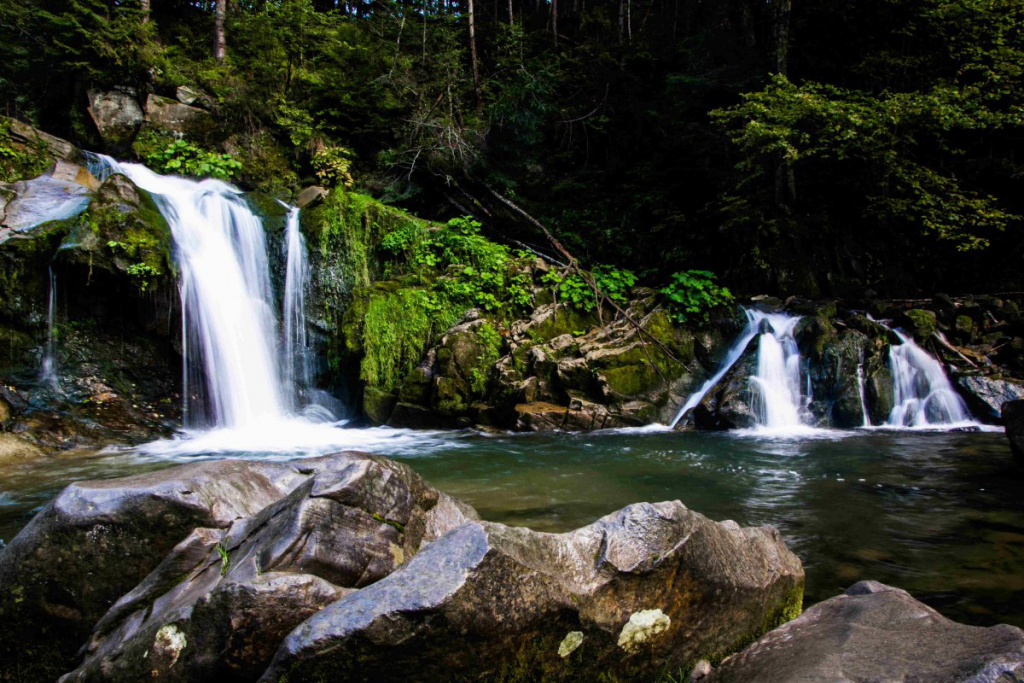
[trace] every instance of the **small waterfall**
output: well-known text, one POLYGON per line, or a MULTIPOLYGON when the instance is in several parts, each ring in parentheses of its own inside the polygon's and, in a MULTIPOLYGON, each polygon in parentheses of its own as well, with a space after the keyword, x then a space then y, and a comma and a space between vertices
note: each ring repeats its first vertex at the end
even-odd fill
POLYGON ((889 415, 888 425, 894 427, 923 427, 950 426, 974 422, 963 401, 953 388, 940 363, 915 343, 913 339, 898 331, 894 331, 903 343, 889 347, 889 357, 894 386, 894 407, 889 415))
POLYGON ((47 339, 45 352, 41 365, 40 381, 47 384, 53 389, 57 389, 58 383, 55 353, 55 315, 57 295, 57 285, 56 276, 51 265, 48 270, 49 282, 47 323, 47 339))
POLYGON ((283 304, 283 355, 285 379, 289 392, 296 402, 297 409, 312 387, 312 374, 305 319, 305 295, 310 276, 305 241, 300 230, 300 209, 290 208, 288 216, 284 248, 286 259, 286 273, 283 304))
POLYGON ((758 332, 760 321, 765 317, 761 312, 748 309, 743 309, 748 321, 746 327, 735 344, 730 349, 715 375, 710 378, 695 392, 691 395, 681 408, 670 425, 674 429, 684 415, 697 406, 712 388, 717 385, 739 359, 758 332))
POLYGON ((753 406, 760 426, 775 431, 782 431, 805 427, 801 415, 804 407, 801 392, 801 360, 794 334, 795 327, 800 318, 781 314, 762 315, 770 328, 759 336, 757 375, 752 378, 753 406))
POLYGON ((866 392, 864 372, 864 362, 862 356, 857 368, 857 377, 860 405, 862 412, 862 427, 871 427, 871 421, 866 402, 866 392))

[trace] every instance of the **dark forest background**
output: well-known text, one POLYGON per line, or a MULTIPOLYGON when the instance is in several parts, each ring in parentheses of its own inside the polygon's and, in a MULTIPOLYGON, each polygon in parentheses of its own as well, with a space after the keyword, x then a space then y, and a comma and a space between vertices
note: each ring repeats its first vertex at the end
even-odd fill
POLYGON ((551 251, 531 217, 545 226, 583 263, 632 269, 642 281, 662 282, 674 271, 709 269, 736 292, 853 296, 997 292, 1022 288, 1024 188, 1024 3, 1016 0, 443 0, 374 1, 0 0, 0 95, 3 111, 91 149, 105 148, 86 111, 90 88, 125 87, 172 96, 181 84, 196 90, 218 124, 193 144, 232 154, 244 164, 240 183, 284 195, 314 182, 348 184, 436 220, 472 213, 492 238, 551 251))

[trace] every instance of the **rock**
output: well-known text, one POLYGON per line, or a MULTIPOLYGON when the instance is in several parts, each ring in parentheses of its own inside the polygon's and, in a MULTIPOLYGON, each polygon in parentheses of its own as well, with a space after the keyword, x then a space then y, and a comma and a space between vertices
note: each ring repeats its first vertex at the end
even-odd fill
POLYGON ((112 150, 121 151, 128 149, 137 134, 144 119, 143 111, 139 105, 137 92, 130 88, 119 88, 108 91, 92 89, 88 91, 88 111, 103 140, 112 150))
POLYGON ((165 680, 256 680, 270 662, 278 645, 295 626, 335 601, 385 577, 414 556, 421 547, 476 516, 471 509, 428 486, 409 467, 383 458, 341 453, 285 497, 254 515, 235 521, 228 530, 198 529, 180 543, 140 585, 119 600, 97 625, 86 652, 85 662, 64 680, 138 680, 157 676, 165 680), (159 656, 161 644, 171 633, 182 644, 169 656, 159 656))
MULTIPOLYGON (((16 435, 7 433, 0 433, 0 465, 8 464, 45 457, 45 453, 34 444, 16 435)), ((7 412, 8 418, 4 418, 4 406, 0 402, 0 429, 9 417, 7 412)))
POLYGON ((954 383, 959 392, 964 399, 973 415, 986 421, 990 422, 999 420, 1002 407, 1006 402, 1024 399, 1024 385, 1006 380, 989 378, 982 375, 973 375, 959 374, 954 377, 954 383))
POLYGON ((1005 402, 1001 409, 1001 416, 1013 455, 1018 465, 1024 466, 1024 400, 1013 400, 1005 402))
POLYGON ((78 161, 82 155, 80 150, 67 140, 51 135, 22 122, 16 119, 0 117, 2 121, 6 123, 13 145, 22 150, 30 149, 38 151, 44 151, 53 160, 61 159, 69 161, 78 161))
POLYGON ((903 313, 898 322, 900 326, 905 328, 907 332, 911 333, 920 344, 926 341, 937 330, 937 321, 936 314, 932 311, 921 309, 910 309, 903 313))
POLYGON ((213 116, 205 110, 183 104, 175 100, 149 93, 146 103, 145 123, 148 125, 179 136, 204 137, 214 125, 213 116))
POLYGON ((312 680, 325 676, 354 681, 401 680, 641 680, 655 672, 690 667, 699 660, 722 656, 800 611, 804 573, 798 559, 785 548, 778 533, 768 527, 742 529, 733 522, 715 523, 676 502, 632 505, 571 533, 546 534, 484 522, 464 524, 423 549, 410 562, 381 581, 346 596, 310 617, 288 635, 261 681, 312 680))
POLYGON ((963 625, 947 619, 901 590, 871 581, 863 581, 853 586, 844 594, 815 605, 801 616, 769 633, 739 654, 727 659, 705 680, 711 683, 792 683, 807 681, 860 682, 867 681, 925 681, 940 683, 1024 680, 1024 631, 1005 624, 986 628, 963 625))
POLYGON ((46 507, 0 552, 0 661, 23 674, 25 680, 52 680, 72 667, 75 654, 98 620, 121 597, 154 569, 171 549, 197 527, 227 529, 237 518, 248 517, 276 501, 327 465, 312 460, 297 464, 226 461, 200 463, 111 481, 81 482, 70 485, 46 507))
POLYGON ((0 398, 0 431, 5 429, 12 416, 12 412, 10 404, 2 398, 0 398))
POLYGON ((187 85, 182 85, 177 87, 175 94, 177 99, 181 104, 188 105, 194 104, 200 97, 200 93, 187 85))
POLYGON ((324 199, 329 194, 327 190, 320 186, 310 186, 300 191, 295 197, 294 204, 297 208, 302 209, 306 208, 324 199))
POLYGON ((375 425, 379 425, 386 424, 394 411, 396 405, 397 399, 395 395, 381 390, 375 387, 367 387, 364 392, 363 401, 363 411, 368 419, 375 425))
POLYGON ((755 337, 737 362, 718 384, 711 388, 693 412, 694 425, 699 429, 712 431, 754 427, 757 421, 753 405, 750 377, 756 375, 758 346, 758 341, 755 337))
POLYGON ((67 182, 73 182, 81 185, 91 191, 95 191, 99 189, 101 185, 100 181, 93 176, 86 168, 63 160, 58 160, 50 176, 56 180, 67 182))

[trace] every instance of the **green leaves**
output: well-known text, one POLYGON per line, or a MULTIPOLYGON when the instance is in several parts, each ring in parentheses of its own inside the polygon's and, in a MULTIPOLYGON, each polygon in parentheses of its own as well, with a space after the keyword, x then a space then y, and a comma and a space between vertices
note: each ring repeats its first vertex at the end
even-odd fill
POLYGON ((709 314, 714 308, 732 303, 734 299, 730 290, 715 283, 715 275, 709 271, 699 270, 689 270, 673 273, 670 283, 659 291, 665 298, 672 312, 672 317, 678 322, 709 322, 709 314))
POLYGON ((207 151, 184 139, 177 139, 145 156, 145 161, 148 166, 161 173, 174 173, 196 177, 210 177, 227 180, 239 174, 243 165, 229 154, 219 154, 207 151))

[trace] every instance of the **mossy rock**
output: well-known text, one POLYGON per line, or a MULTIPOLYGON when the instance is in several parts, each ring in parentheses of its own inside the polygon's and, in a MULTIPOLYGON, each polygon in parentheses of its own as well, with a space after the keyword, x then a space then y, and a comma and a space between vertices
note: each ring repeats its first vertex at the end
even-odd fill
POLYGON ((937 321, 936 314, 932 311, 921 309, 911 309, 904 312, 900 320, 900 324, 906 327, 906 331, 911 333, 918 342, 923 342, 929 338, 937 330, 937 321))
POLYGON ((394 394, 383 391, 375 387, 369 387, 364 391, 363 404, 363 409, 366 416, 371 422, 378 425, 387 423, 394 409, 397 402, 397 398, 394 394))
POLYGON ((548 341, 565 334, 576 336, 588 330, 600 322, 594 312, 586 312, 564 305, 556 308, 552 314, 542 321, 530 327, 527 333, 534 341, 548 341))

